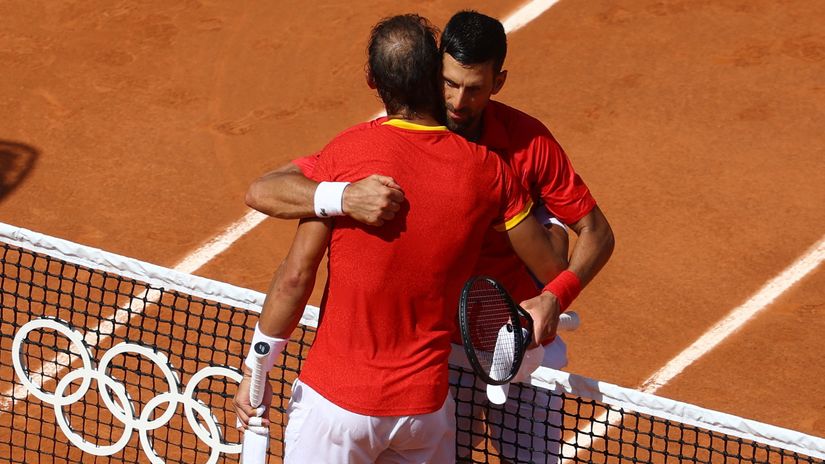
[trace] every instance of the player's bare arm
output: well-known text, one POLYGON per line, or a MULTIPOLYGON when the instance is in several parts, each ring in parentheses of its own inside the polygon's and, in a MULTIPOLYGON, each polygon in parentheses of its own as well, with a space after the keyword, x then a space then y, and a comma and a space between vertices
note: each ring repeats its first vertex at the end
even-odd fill
POLYGON ((253 182, 246 192, 245 201, 248 206, 260 212, 276 218, 287 219, 296 219, 314 216, 313 197, 318 183, 304 177, 298 167, 290 162, 285 165, 265 174, 253 182))
MULTIPOLYGON (((533 215, 546 229, 552 244, 556 261, 561 270, 568 268, 568 261, 569 239, 567 229, 561 222, 550 213, 543 204, 534 204, 533 215)), ((551 279, 555 277, 554 275, 547 280, 541 280, 546 284, 551 279)))
POLYGON ((534 336, 539 340, 547 340, 555 336, 559 314, 566 309, 582 288, 589 283, 607 262, 613 251, 614 241, 612 230, 600 209, 596 205, 586 216, 571 226, 578 236, 570 261, 569 267, 554 278, 538 296, 521 303, 522 307, 534 317, 534 336))
MULTIPOLYGON (((312 219, 303 219, 299 224, 294 241, 286 257, 276 272, 264 303, 257 327, 265 336, 287 340, 298 324, 314 287, 317 270, 326 250, 331 228, 328 220, 312 219)), ((250 404, 249 395, 250 370, 244 365, 244 377, 238 389, 233 401, 237 415, 243 427, 247 425, 250 417, 256 413, 250 404)), ((263 403, 269 406, 271 398, 271 388, 267 382, 263 403)), ((268 425, 268 421, 264 420, 264 425, 268 425)))
MULTIPOLYGON (((569 246, 569 237, 566 229, 557 225, 545 225, 546 230, 551 242, 554 253, 554 259, 560 269, 566 269, 569 265, 569 258, 568 254, 569 246)), ((546 283, 556 275, 548 277, 548 280, 542 280, 542 282, 546 283)))
MULTIPOLYGON (((319 183, 305 177, 297 165, 291 163, 287 164, 262 176, 252 183, 247 192, 245 201, 248 206, 267 215, 283 219, 292 219, 312 217, 316 216, 315 207, 315 193, 319 183)), ((401 188, 391 177, 374 174, 359 181, 350 184, 344 189, 341 204, 343 213, 358 221, 369 225, 380 226, 394 218, 404 200, 404 194, 401 188)))
POLYGON ((613 232, 606 218, 597 205, 590 212, 581 219, 570 226, 578 236, 570 258, 568 270, 577 275, 581 283, 582 288, 586 286, 606 264, 612 254, 615 242, 613 232))
MULTIPOLYGON (((551 238, 545 229, 533 216, 529 216, 520 223, 507 231, 513 249, 520 258, 536 277, 543 281, 550 281, 565 269, 556 258, 557 251, 553 249, 551 238)), ((544 292, 538 296, 521 303, 522 307, 531 314, 534 325, 534 343, 539 343, 544 340, 554 337, 557 327, 561 307, 552 293, 544 292)))

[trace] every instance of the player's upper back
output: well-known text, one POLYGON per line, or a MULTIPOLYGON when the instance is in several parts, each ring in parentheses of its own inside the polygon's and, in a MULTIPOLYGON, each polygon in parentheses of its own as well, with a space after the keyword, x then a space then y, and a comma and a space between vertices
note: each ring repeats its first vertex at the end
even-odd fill
POLYGON ((501 159, 441 127, 431 128, 392 121, 383 125, 366 125, 343 134, 323 150, 311 174, 316 180, 355 181, 375 173, 393 177, 404 190, 406 200, 396 217, 381 227, 366 226, 347 217, 336 217, 329 249, 329 274, 319 330, 301 376, 338 405, 360 414, 383 415, 405 415, 432 412, 442 405, 447 391, 447 363, 460 289, 478 259, 484 233, 502 218, 518 222, 530 207, 526 195, 501 159))
POLYGON ((428 127, 395 120, 378 125, 366 125, 347 131, 326 147, 313 176, 321 180, 354 181, 375 173, 393 177, 403 188, 406 200, 397 217, 380 228, 366 226, 346 218, 337 219, 332 247, 341 252, 347 249, 347 244, 358 249, 361 263, 368 262, 376 271, 392 269, 395 274, 408 270, 418 273, 425 263, 434 273, 453 269, 459 259, 475 248, 482 231, 488 228, 514 206, 513 189, 504 164, 493 154, 448 131, 443 126, 428 127), (367 257, 366 249, 374 251, 367 257), (345 244, 337 243, 345 237, 345 244))

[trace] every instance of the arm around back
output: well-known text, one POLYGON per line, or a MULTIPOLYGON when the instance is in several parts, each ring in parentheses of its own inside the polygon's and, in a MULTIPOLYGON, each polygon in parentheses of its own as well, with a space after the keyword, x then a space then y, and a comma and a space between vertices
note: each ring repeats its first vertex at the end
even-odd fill
POLYGON ((318 183, 304 176, 300 169, 292 162, 287 164, 256 179, 247 190, 245 201, 249 207, 273 217, 284 219, 292 219, 315 217, 313 199, 318 183))
MULTIPOLYGON (((289 163, 260 177, 251 184, 246 194, 245 201, 248 206, 267 215, 282 219, 293 219, 315 217, 315 193, 320 183, 306 177, 296 164, 289 163)), ((392 177, 374 174, 349 185, 344 189, 341 200, 343 213, 358 221, 368 225, 379 226, 394 218, 405 198, 402 190, 392 177)))

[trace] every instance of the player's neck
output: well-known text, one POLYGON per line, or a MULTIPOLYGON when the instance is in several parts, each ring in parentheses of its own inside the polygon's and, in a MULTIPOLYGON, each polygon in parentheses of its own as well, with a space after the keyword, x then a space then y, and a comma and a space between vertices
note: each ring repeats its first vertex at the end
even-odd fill
POLYGON ((414 124, 426 126, 441 126, 444 124, 431 115, 412 112, 399 112, 386 115, 390 119, 400 119, 414 124))
POLYGON ((466 139, 472 142, 477 143, 481 137, 483 125, 480 117, 472 126, 468 127, 461 132, 461 135, 466 139))

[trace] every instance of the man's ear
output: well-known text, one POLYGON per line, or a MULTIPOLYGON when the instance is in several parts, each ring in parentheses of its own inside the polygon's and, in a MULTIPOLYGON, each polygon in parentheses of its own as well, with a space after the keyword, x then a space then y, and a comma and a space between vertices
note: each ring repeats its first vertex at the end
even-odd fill
POLYGON ((375 81, 368 65, 366 66, 365 67, 365 72, 366 82, 369 88, 375 90, 377 87, 375 81))
POLYGON ((507 75, 507 70, 502 70, 495 76, 494 81, 492 92, 493 95, 497 94, 503 87, 506 81, 507 75))

